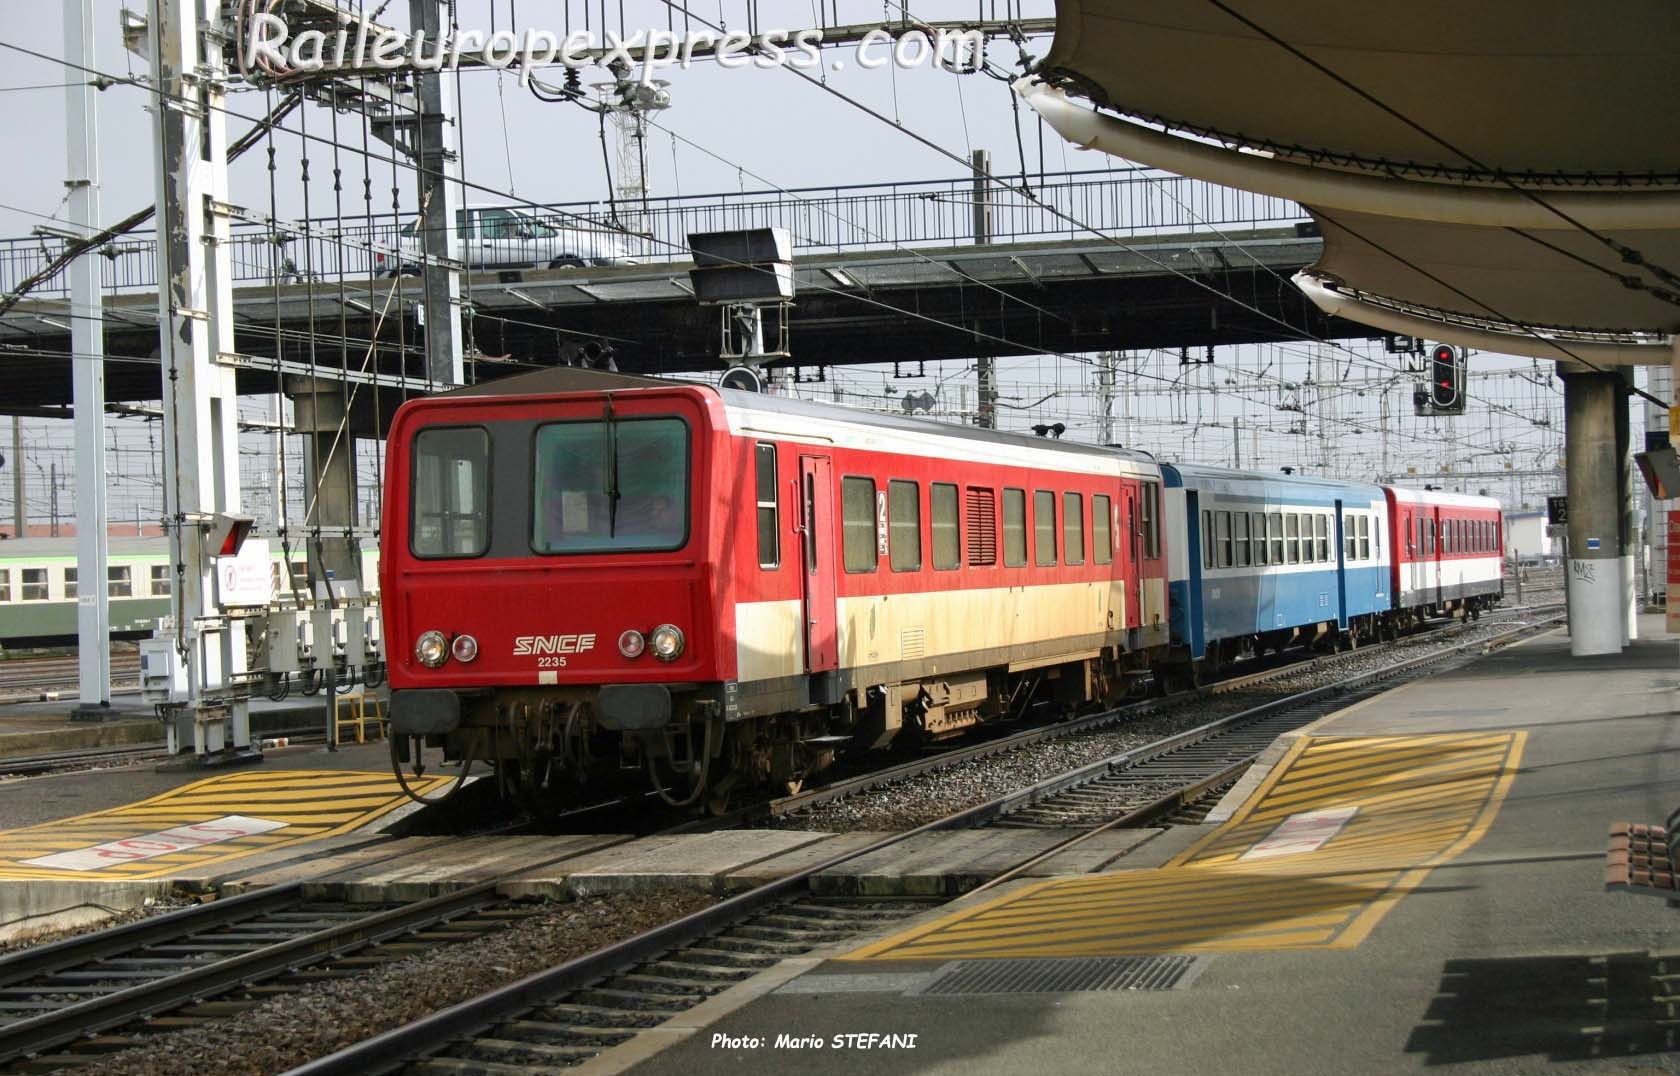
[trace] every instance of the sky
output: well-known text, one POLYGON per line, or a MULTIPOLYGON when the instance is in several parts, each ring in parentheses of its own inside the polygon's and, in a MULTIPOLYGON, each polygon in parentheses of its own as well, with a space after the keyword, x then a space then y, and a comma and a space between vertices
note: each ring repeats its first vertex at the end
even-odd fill
MULTIPOLYGON (((1105 393, 1095 358, 1022 357, 999 364, 1005 427, 1063 421, 1073 439, 1096 440, 1102 433, 1169 458, 1262 467, 1292 466, 1352 478, 1411 474, 1418 483, 1448 467, 1472 474, 1510 470, 1512 478, 1465 478, 1458 485, 1531 503, 1560 484, 1561 394, 1547 364, 1484 355, 1474 358, 1471 413, 1456 419, 1420 419, 1411 413, 1411 375, 1375 341, 1342 345, 1296 344, 1221 349, 1214 367, 1179 367, 1176 353, 1148 352, 1115 357, 1114 391, 1105 393)), ((858 103, 851 104, 785 70, 729 69, 699 61, 688 71, 664 71, 672 106, 657 115, 647 154, 653 196, 954 178, 973 148, 992 151, 995 171, 1110 167, 1117 161, 1069 148, 1025 109, 1016 112, 1006 82, 932 68, 823 71, 827 84, 858 103)), ((572 104, 539 102, 511 74, 461 73, 461 154, 470 200, 550 203, 605 198, 608 188, 597 115, 572 104)), ((364 214, 363 175, 369 175, 374 211, 390 207, 393 169, 385 158, 363 171, 361 119, 311 105, 274 139, 272 184, 264 145, 230 169, 230 198, 253 212, 289 219, 333 212, 332 171, 343 169, 342 215, 364 214)), ((63 66, 0 48, 0 146, 21 166, 0 170, 0 235, 20 237, 63 210, 63 66)), ((151 94, 118 84, 100 94, 101 219, 112 221, 152 202, 151 94)), ((895 378, 890 367, 850 367, 797 392, 852 406, 897 406, 905 393, 934 394, 936 417, 964 422, 975 409, 972 363, 930 364, 925 378, 895 378)), ((154 425, 111 419, 112 519, 153 516, 162 497, 154 425)), ((463 29, 580 27, 584 0, 461 0, 458 18, 463 29)), ((30 509, 37 519, 51 511, 50 463, 59 464, 62 510, 76 481, 69 423, 31 421, 30 509)), ((841 24, 874 21, 898 12, 895 0, 763 0, 759 28, 803 29, 822 11, 841 24)), ((61 4, 10 4, 0 42, 62 58, 61 4)), ((122 50, 118 25, 124 0, 94 0, 98 70, 120 77, 146 74, 147 64, 122 50)), ((628 30, 666 26, 669 5, 659 0, 625 0, 620 25, 617 1, 590 0, 591 26, 628 30)), ((251 508, 273 515, 272 437, 251 433, 241 444, 251 508)), ((928 20, 1004 9, 992 0, 913 0, 914 15, 928 20)), ((750 0, 693 0, 694 14, 739 28, 752 17, 750 0)), ((264 91, 245 90, 230 97, 230 139, 268 108, 264 91)), ((361 449, 366 505, 372 504, 378 446, 361 449)), ((1013 68, 1018 50, 1003 41, 990 54, 1002 68, 1013 68)), ((1028 17, 1054 14, 1051 0, 1012 5, 1028 17)), ((248 415, 269 417, 272 401, 255 398, 241 406, 248 415)), ((406 3, 395 0, 381 18, 405 25, 406 3)), ((0 480, 0 516, 10 517, 11 483, 0 480)), ((412 180, 397 183, 401 206, 413 210, 412 180)), ((847 50, 824 53, 825 63, 855 56, 847 50)), ((606 76, 589 68, 585 86, 606 76)), ((1027 45, 1042 55, 1048 38, 1027 45)))

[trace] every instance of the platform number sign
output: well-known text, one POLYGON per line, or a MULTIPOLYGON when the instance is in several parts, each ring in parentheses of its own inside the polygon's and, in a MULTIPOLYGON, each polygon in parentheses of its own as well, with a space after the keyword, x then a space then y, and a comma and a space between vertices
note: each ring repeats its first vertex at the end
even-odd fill
POLYGON ((1548 496, 1547 501, 1547 520, 1549 524, 1562 526, 1568 524, 1567 496, 1548 496))

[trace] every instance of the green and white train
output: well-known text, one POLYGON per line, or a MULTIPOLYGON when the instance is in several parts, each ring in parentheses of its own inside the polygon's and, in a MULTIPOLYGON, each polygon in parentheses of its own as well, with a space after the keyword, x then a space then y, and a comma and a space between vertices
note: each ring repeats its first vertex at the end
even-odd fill
MULTIPOLYGON (((0 541, 0 650, 71 645, 77 641, 77 599, 81 591, 74 538, 26 538, 0 541)), ((171 615, 172 574, 166 538, 140 538, 110 538, 106 584, 109 601, 111 639, 136 639, 150 636, 159 623, 171 615)), ((275 599, 307 592, 304 556, 301 548, 293 549, 289 567, 278 543, 271 540, 271 577, 275 599)), ((377 590, 377 550, 369 550, 363 554, 363 586, 368 591, 377 590)))

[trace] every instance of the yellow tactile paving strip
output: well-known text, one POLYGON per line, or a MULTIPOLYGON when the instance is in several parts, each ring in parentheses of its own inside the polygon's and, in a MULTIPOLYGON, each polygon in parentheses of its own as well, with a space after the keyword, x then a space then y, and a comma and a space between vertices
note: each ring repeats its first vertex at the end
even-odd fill
MULTIPOLYGON (((292 770, 230 773, 207 778, 133 804, 22 829, 0 831, 0 880, 79 880, 102 881, 151 879, 354 830, 409 802, 391 773, 292 770)), ((456 779, 451 775, 408 779, 411 788, 423 796, 456 779)))
POLYGON ((1140 953, 1355 947, 1405 894, 1420 885, 1431 869, 1466 851, 1484 834, 1499 809, 1517 769, 1527 733, 1516 732, 1356 738, 1302 737, 1233 818, 1161 868, 1050 880, 875 943, 846 956, 850 961, 1126 955, 1140 953))

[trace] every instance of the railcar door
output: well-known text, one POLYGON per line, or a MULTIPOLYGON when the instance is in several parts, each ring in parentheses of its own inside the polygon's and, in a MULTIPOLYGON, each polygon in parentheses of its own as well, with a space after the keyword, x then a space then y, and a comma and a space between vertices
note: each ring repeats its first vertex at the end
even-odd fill
POLYGON ((801 525, 803 552, 803 607, 805 624, 807 667, 812 674, 836 670, 838 666, 836 563, 832 465, 829 457, 802 455, 800 459, 801 525))
POLYGON ((1336 579, 1338 610, 1338 627, 1345 632, 1349 626, 1349 610, 1347 576, 1347 558, 1346 535, 1348 526, 1352 521, 1344 517, 1344 502, 1338 498, 1334 503, 1333 525, 1331 539, 1334 544, 1333 554, 1336 562, 1336 579))
POLYGON ((1124 532, 1128 539, 1121 547, 1125 560, 1121 576, 1131 582, 1124 589, 1126 607, 1123 612, 1125 628, 1137 628, 1142 626, 1144 602, 1142 566, 1140 551, 1141 526, 1136 506, 1139 484, 1130 482, 1126 487, 1124 532))

